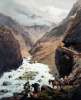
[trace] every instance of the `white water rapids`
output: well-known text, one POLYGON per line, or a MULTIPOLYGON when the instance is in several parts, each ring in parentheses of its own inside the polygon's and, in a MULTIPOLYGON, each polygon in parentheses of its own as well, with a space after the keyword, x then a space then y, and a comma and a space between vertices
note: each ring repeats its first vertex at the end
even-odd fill
POLYGON ((7 72, 3 74, 3 75, 0 79, 0 99, 4 97, 8 97, 13 96, 13 93, 19 93, 23 90, 23 86, 27 81, 28 79, 30 83, 30 84, 37 83, 35 82, 39 83, 39 81, 41 85, 45 84, 48 85, 48 80, 54 77, 49 73, 49 69, 48 66, 40 63, 30 63, 30 59, 25 59, 24 58, 23 63, 17 70, 12 70, 11 72, 7 72), (23 80, 20 78, 19 77, 26 75, 24 76, 28 75, 27 79, 24 78, 23 80), (8 84, 7 85, 3 85, 4 82, 8 84), (2 92, 3 91, 5 92, 2 92))

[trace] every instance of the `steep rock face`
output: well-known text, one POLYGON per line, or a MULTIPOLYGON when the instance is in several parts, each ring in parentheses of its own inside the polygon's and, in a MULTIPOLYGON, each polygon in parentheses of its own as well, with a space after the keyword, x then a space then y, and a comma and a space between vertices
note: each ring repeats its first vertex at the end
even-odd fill
POLYGON ((66 31, 65 34, 63 41, 66 47, 68 47, 72 46, 72 47, 77 49, 75 50, 81 51, 81 10, 80 8, 72 19, 72 21, 70 22, 66 31))
POLYGON ((57 48, 59 49, 56 49, 56 54, 55 58, 56 62, 55 60, 56 64, 60 77, 64 77, 66 74, 68 77, 69 73, 71 73, 74 63, 73 58, 73 56, 69 54, 61 48, 57 48))
MULTIPOLYGON (((67 28, 69 23, 73 16, 75 16, 75 14, 80 7, 81 3, 79 0, 78 2, 76 2, 68 15, 60 24, 55 27, 50 31, 48 32, 38 41, 37 42, 31 50, 31 54, 32 54, 34 59, 38 60, 39 62, 43 62, 47 64, 49 64, 48 61, 46 63, 46 59, 49 58, 53 59, 51 60, 54 61, 54 58, 53 57, 51 58, 51 54, 53 54, 54 56, 55 50, 62 39, 65 32, 67 28), (46 55, 41 56, 41 53, 44 54, 46 55), (56 41, 58 41, 58 44, 56 44, 56 41), (40 44, 42 45, 38 46, 40 42, 40 44), (47 49, 47 50, 44 48, 45 46, 47 49), (50 47, 50 51, 49 49, 50 47), (53 52, 54 50, 54 54, 53 52)), ((54 63, 51 63, 51 66, 55 66, 54 63)))
POLYGON ((42 39, 48 38, 52 38, 54 35, 54 37, 58 37, 62 35, 63 35, 67 28, 68 24, 70 21, 71 17, 75 15, 78 10, 80 9, 81 5, 81 1, 79 0, 73 5, 73 6, 67 17, 58 25, 52 29, 52 30, 45 34, 45 35, 42 39))
POLYGON ((21 25, 18 23, 13 19, 12 18, 1 13, 0 14, 0 25, 6 26, 6 27, 10 28, 13 32, 13 34, 18 41, 19 42, 22 55, 23 57, 27 56, 26 57, 29 55, 28 51, 32 44, 30 37, 28 32, 26 31, 25 30, 23 26, 24 25, 21 25))
POLYGON ((21 66, 22 63, 22 58, 20 50, 20 47, 18 42, 14 37, 11 30, 5 27, 1 26, 0 27, 0 76, 3 72, 7 71, 11 71, 10 70, 18 68, 20 64, 21 66))
MULTIPOLYGON (((64 45, 60 46, 59 44, 59 46, 56 50, 56 63, 57 67, 60 77, 63 77, 63 80, 65 84, 63 85, 67 86, 65 85, 69 86, 67 87, 72 86, 72 90, 71 88, 70 91, 67 92, 70 94, 70 98, 68 99, 68 95, 67 98, 67 100, 76 100, 78 100, 76 99, 81 100, 81 8, 79 8, 74 16, 72 16, 71 20, 68 25, 67 30, 66 28, 64 39, 63 37, 62 44, 64 45), (69 68, 69 72, 68 70, 69 68)), ((61 83, 60 83, 61 85, 63 84, 61 83)), ((60 78, 59 79, 60 81, 60 78)))
MULTIPOLYGON (((75 17, 74 15, 68 25, 67 29, 65 33, 65 35, 62 42, 63 42, 64 46, 63 44, 63 47, 57 48, 56 51, 56 62, 57 68, 61 76, 69 75, 72 71, 72 70, 75 65, 75 61, 78 65, 78 63, 75 58, 77 57, 81 57, 81 53, 80 55, 81 51, 81 8, 76 12, 75 17), (69 55, 67 56, 64 58, 65 55, 69 55), (65 61, 68 60, 67 62, 65 61), (69 68, 69 73, 68 71, 69 68)), ((77 58, 79 62, 79 60, 81 58, 77 58)), ((81 60, 79 64, 81 65, 81 60)))

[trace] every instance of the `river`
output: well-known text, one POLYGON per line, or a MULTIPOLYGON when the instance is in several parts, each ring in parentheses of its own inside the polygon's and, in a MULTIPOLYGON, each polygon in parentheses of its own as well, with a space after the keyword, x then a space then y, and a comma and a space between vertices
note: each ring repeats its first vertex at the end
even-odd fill
POLYGON ((3 75, 0 79, 0 99, 4 97, 8 97, 13 96, 14 93, 19 93, 23 90, 23 86, 27 81, 27 79, 30 83, 31 84, 36 83, 40 83, 40 85, 48 85, 48 80, 50 79, 54 79, 52 75, 52 74, 49 73, 49 69, 47 65, 39 63, 31 63, 31 61, 30 57, 28 58, 24 58, 23 61, 22 65, 16 70, 13 70, 9 72, 4 73, 3 75))

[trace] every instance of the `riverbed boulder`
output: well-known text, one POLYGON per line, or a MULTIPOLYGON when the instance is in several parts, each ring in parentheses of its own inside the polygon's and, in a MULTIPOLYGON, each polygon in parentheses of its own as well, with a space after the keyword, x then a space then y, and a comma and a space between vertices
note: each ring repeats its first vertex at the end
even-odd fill
POLYGON ((17 68, 21 65, 23 60, 21 54, 20 47, 18 41, 14 38, 13 33, 14 32, 10 29, 6 27, 2 26, 0 26, 0 75, 4 72, 12 70, 12 69, 16 69, 17 68))

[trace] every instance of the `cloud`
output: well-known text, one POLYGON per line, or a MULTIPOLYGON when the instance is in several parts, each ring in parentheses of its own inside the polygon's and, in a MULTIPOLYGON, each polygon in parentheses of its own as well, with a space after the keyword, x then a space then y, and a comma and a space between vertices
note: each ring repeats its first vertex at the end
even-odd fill
POLYGON ((51 25, 52 23, 56 23, 60 22, 63 18, 65 18, 72 6, 75 1, 76 0, 0 0, 0 12, 1 12, 12 17, 18 21, 19 22, 26 25, 39 24, 46 24, 51 25))

